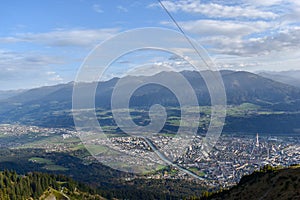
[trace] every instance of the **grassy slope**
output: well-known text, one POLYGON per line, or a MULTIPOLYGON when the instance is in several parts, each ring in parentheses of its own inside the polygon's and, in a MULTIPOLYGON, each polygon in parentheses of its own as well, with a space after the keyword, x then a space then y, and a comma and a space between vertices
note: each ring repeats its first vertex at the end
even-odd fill
POLYGON ((232 200, 236 199, 251 200, 261 200, 259 199, 268 200, 285 200, 300 199, 300 167, 291 167, 289 168, 281 169, 273 171, 261 172, 254 172, 253 174, 243 177, 238 185, 230 189, 214 195, 209 198, 215 200, 232 200))
POLYGON ((99 195, 93 195, 79 191, 71 192, 65 188, 64 191, 59 191, 49 187, 43 194, 39 199, 42 200, 72 200, 79 200, 83 199, 92 200, 105 200, 105 198, 104 198, 99 195))

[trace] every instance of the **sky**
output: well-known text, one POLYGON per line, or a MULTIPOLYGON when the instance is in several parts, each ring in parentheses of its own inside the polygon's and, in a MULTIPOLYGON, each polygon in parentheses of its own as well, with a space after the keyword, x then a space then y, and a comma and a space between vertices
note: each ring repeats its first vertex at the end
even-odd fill
MULTIPOLYGON (((150 27, 159 27, 179 30, 156 0, 145 0, 141 1, 129 0, 48 0, 43 1, 35 0, 11 0, 1 2, 0 15, 0 90, 23 89, 70 82, 74 80, 78 71, 86 56, 100 43, 122 32, 137 28, 150 27)), ((234 0, 230 1, 214 0, 173 0, 162 2, 185 33, 196 41, 199 45, 203 46, 216 65, 218 69, 257 71, 277 71, 300 70, 300 1, 296 0, 234 0)), ((146 54, 142 52, 133 54, 124 58, 117 62, 121 67, 136 62, 140 64, 152 62, 159 67, 159 63, 164 62, 161 57, 173 56, 150 52, 146 54)), ((118 73, 112 71, 112 76, 118 73)))

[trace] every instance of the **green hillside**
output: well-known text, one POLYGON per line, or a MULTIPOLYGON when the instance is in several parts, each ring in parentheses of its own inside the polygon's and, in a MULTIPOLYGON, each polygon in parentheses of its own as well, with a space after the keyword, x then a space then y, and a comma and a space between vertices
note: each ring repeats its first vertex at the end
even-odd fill
POLYGON ((229 190, 225 190, 218 193, 211 194, 205 193, 202 199, 217 200, 236 200, 240 199, 247 200, 289 200, 300 199, 300 165, 296 166, 292 166, 288 168, 274 168, 270 166, 266 166, 262 169, 244 177, 240 180, 239 184, 229 190))
POLYGON ((25 175, 19 175, 15 172, 6 170, 0 173, 0 200, 22 200, 29 199, 52 200, 67 200, 71 199, 78 200, 84 199, 89 200, 101 200, 106 199, 97 194, 90 188, 84 185, 80 184, 69 178, 65 176, 59 175, 50 175, 50 174, 34 172, 35 173, 29 173, 25 175))

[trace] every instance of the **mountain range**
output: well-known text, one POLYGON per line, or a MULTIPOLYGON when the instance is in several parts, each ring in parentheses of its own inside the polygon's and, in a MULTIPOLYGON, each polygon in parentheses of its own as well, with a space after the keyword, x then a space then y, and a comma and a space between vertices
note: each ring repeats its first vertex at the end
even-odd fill
POLYGON ((17 95, 21 93, 27 91, 23 89, 18 89, 20 90, 1 90, 0 93, 0 100, 10 98, 8 97, 12 97, 17 95))
POLYGON ((300 78, 299 80, 300 74, 300 70, 292 70, 288 71, 282 71, 278 72, 274 71, 268 71, 258 72, 257 74, 259 75, 273 80, 300 88, 300 78))
MULTIPOLYGON (((72 105, 73 82, 69 83, 51 86, 36 88, 24 91, 0 100, 0 123, 21 123, 45 126, 68 127, 73 126, 73 121, 71 113, 72 105)), ((224 85, 226 93, 228 105, 238 106, 247 103, 253 104, 259 107, 261 111, 272 112, 267 116, 269 121, 273 120, 272 116, 278 118, 277 114, 281 112, 287 117, 297 120, 300 109, 300 88, 273 80, 257 74, 243 71, 233 71, 225 70, 220 72, 224 85), (272 115, 276 111, 277 115, 272 115), (296 115, 290 116, 291 113, 296 115)), ((179 105, 175 95, 167 88, 163 86, 155 84, 148 84, 137 89, 132 95, 130 101, 130 107, 138 109, 146 109, 155 104, 159 104, 170 107, 178 107, 179 105)), ((210 106, 210 96, 206 85, 202 75, 206 73, 215 73, 217 72, 204 71, 200 73, 193 71, 182 71, 181 74, 191 85, 195 92, 200 106, 210 106)), ((120 78, 114 78, 107 81, 98 83, 95 96, 95 106, 100 109, 109 110, 111 106, 111 97, 114 89, 120 78)), ((126 87, 139 82, 143 82, 147 80, 157 80, 174 81, 175 72, 161 72, 152 76, 148 76, 126 77, 122 78, 122 87, 126 87)), ((90 89, 93 83, 79 83, 83 91, 90 89)), ((232 127, 239 126, 238 124, 243 122, 239 119, 237 125, 233 120, 235 116, 229 116, 228 121, 233 124, 232 127)), ((186 91, 185 85, 176 84, 178 91, 186 91)), ((262 121, 261 116, 255 115, 256 120, 262 121)), ((227 131, 238 131, 228 127, 227 131)), ((294 130, 300 127, 293 126, 290 130, 294 130)), ((252 127, 255 129, 256 125, 252 123, 252 127)), ((249 117, 244 119, 249 121, 249 117)))

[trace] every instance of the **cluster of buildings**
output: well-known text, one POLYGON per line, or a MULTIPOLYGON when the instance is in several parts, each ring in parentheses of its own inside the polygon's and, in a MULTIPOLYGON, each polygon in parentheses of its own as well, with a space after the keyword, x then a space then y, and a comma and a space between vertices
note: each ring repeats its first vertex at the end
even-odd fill
POLYGON ((66 144, 64 141, 69 138, 75 137, 75 132, 71 130, 62 128, 49 128, 33 126, 29 126, 16 124, 0 124, 0 147, 11 148, 17 148, 21 147, 24 148, 28 147, 33 148, 40 148, 45 149, 48 151, 66 151, 71 145, 75 145, 70 143, 66 144))
POLYGON ((18 136, 31 133, 36 133, 47 136, 55 134, 73 134, 73 131, 68 129, 60 128, 49 128, 34 126, 29 126, 17 124, 0 124, 0 135, 14 136, 18 136))
MULTIPOLYGON (((191 171, 207 183, 215 187, 229 187, 236 184, 242 176, 249 174, 256 170, 258 170, 265 165, 278 166, 287 166, 300 163, 300 136, 279 136, 275 137, 265 136, 260 136, 257 134, 249 134, 245 135, 222 135, 214 147, 207 156, 203 154, 202 141, 202 136, 195 136, 187 142, 186 138, 158 135, 153 136, 148 138, 153 142, 155 149, 142 138, 136 137, 114 137, 110 139, 117 146, 119 150, 133 157, 147 157, 149 164, 152 162, 158 162, 157 150, 165 156, 168 160, 175 164, 172 168, 176 169, 176 165, 191 171), (184 147, 183 151, 180 147, 184 147)), ((165 171, 159 175, 155 172, 147 178, 180 178, 193 179, 177 168, 177 173, 166 173, 165 171)), ((136 161, 136 164, 146 165, 145 162, 136 161)), ((127 160, 122 161, 126 163, 127 160)))

